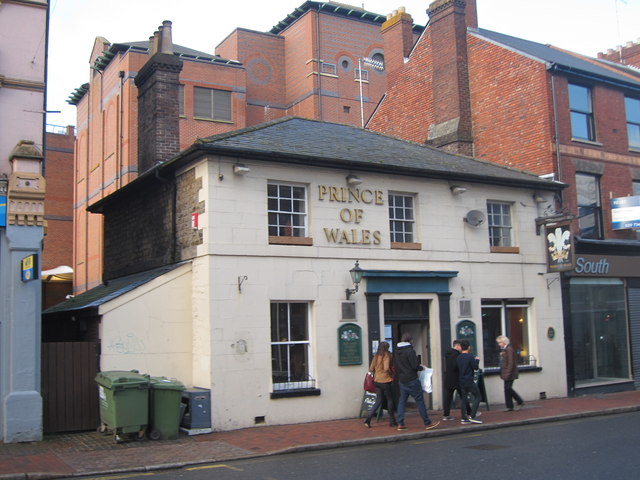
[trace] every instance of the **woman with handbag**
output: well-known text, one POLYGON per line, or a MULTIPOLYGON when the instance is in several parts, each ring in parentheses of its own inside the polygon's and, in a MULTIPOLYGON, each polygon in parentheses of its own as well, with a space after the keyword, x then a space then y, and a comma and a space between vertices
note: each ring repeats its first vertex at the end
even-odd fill
POLYGON ((379 344, 378 349, 370 364, 369 371, 373 373, 376 390, 376 400, 369 413, 364 423, 367 428, 371 428, 371 420, 381 405, 384 397, 387 402, 387 407, 390 417, 390 426, 394 427, 397 426, 395 416, 392 387, 393 383, 393 357, 389 351, 389 343, 384 341, 379 344))

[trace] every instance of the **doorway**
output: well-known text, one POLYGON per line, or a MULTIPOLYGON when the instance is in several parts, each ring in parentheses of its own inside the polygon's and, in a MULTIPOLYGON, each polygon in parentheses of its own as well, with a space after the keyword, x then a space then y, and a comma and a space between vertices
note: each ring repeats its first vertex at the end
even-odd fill
POLYGON ((427 348, 430 343, 429 324, 429 300, 422 300, 407 299, 405 300, 384 300, 384 338, 391 346, 390 350, 393 350, 402 337, 403 333, 410 333, 413 339, 413 345, 421 363, 427 366, 431 366, 427 348))

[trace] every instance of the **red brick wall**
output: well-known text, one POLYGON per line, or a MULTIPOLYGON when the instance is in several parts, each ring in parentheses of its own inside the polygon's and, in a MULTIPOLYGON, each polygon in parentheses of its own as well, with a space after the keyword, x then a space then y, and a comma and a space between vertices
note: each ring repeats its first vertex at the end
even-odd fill
POLYGON ((598 58, 605 59, 613 62, 640 67, 640 43, 628 42, 626 45, 615 49, 609 49, 606 53, 598 52, 598 58))
POLYGON ((75 139, 73 127, 64 134, 46 133, 45 168, 46 189, 45 198, 45 218, 47 225, 43 249, 41 270, 48 270, 62 265, 71 266, 73 258, 72 253, 73 223, 73 151, 75 139))
POLYGON ((544 64, 473 36, 468 35, 470 88, 474 146, 474 157, 529 171, 538 175, 552 173, 554 169, 554 128, 550 79, 544 64))

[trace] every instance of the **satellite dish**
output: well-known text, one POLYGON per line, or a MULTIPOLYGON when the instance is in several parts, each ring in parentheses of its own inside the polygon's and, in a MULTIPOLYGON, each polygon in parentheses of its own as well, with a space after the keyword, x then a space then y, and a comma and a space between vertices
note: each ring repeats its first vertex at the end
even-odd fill
POLYGON ((474 227, 479 226, 485 222, 485 215, 482 211, 478 210, 470 210, 464 218, 465 222, 474 227))

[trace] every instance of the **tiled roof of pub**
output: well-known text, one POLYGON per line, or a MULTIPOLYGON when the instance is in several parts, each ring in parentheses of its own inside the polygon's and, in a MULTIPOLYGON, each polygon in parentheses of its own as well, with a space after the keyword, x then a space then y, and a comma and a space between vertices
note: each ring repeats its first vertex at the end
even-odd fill
POLYGON ((591 77, 596 80, 621 84, 628 88, 640 89, 640 77, 636 70, 622 65, 612 65, 612 62, 588 57, 572 52, 566 51, 550 45, 543 44, 483 29, 469 29, 469 33, 512 49, 547 63, 552 67, 560 70, 568 74, 591 77))
POLYGON ((524 185, 543 188, 557 189, 559 184, 542 179, 532 174, 468 157, 452 154, 438 149, 388 136, 352 126, 293 117, 288 117, 279 120, 198 140, 192 149, 240 157, 302 164, 312 166, 334 167, 365 171, 376 171, 434 178, 461 179, 482 183, 524 185))

